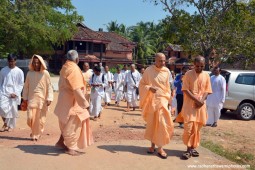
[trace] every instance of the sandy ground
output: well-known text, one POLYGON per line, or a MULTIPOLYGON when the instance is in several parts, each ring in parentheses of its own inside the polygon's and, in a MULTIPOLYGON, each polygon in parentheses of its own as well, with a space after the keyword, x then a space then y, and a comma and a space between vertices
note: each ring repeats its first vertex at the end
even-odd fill
MULTIPOLYGON (((17 128, 12 132, 4 132, 0 133, 0 170, 24 170, 45 169, 49 170, 82 169, 139 169, 191 169, 200 169, 202 168, 193 168, 189 166, 205 166, 202 169, 227 169, 225 168, 204 168, 208 166, 237 165, 213 153, 202 147, 197 148, 202 156, 196 158, 192 158, 186 161, 179 159, 186 147, 181 142, 182 129, 178 128, 178 124, 175 124, 175 133, 171 143, 164 147, 168 155, 167 161, 160 159, 156 154, 152 155, 148 155, 146 151, 150 143, 143 138, 145 127, 145 123, 142 118, 140 110, 133 111, 126 113, 123 111, 126 105, 123 101, 120 107, 110 106, 103 110, 102 118, 100 120, 91 122, 95 143, 91 146, 82 151, 86 154, 76 157, 66 155, 63 151, 56 148, 54 146, 60 134, 57 117, 53 113, 57 98, 57 92, 54 93, 55 99, 50 107, 50 111, 47 117, 45 132, 41 139, 37 142, 34 142, 29 139, 30 130, 26 124, 26 112, 20 111, 20 116, 17 121, 17 128)), ((248 152, 254 153, 254 130, 255 120, 246 122, 238 120, 231 114, 227 114, 221 119, 217 128, 205 127, 202 132, 202 138, 208 140, 212 140, 219 143, 228 148, 234 148, 238 150, 244 150, 248 152)), ((1 120, 0 126, 4 125, 1 120)))

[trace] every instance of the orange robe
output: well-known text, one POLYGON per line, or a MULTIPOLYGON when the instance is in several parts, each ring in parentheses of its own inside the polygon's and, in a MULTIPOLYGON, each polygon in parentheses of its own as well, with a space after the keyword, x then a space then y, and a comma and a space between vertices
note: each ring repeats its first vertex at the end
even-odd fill
POLYGON ((85 80, 86 85, 85 86, 86 88, 85 93, 85 97, 88 102, 90 102, 90 98, 91 88, 89 82, 91 78, 93 73, 92 72, 89 68, 89 70, 85 72, 83 72, 83 76, 85 80))
POLYGON ((59 94, 57 103, 54 111, 58 118, 61 132, 62 136, 63 136, 65 145, 70 149, 75 150, 79 148, 82 149, 92 144, 93 142, 92 134, 91 129, 89 123, 89 118, 90 116, 88 111, 86 108, 90 106, 85 98, 85 91, 84 93, 85 86, 85 82, 81 71, 77 64, 71 61, 66 61, 62 68, 60 72, 59 87, 59 94))
POLYGON ((42 57, 37 55, 34 55, 31 60, 29 67, 29 71, 27 74, 23 90, 23 99, 28 101, 27 114, 27 123, 29 127, 30 127, 32 132, 30 136, 34 139, 39 139, 42 134, 44 130, 44 126, 46 121, 46 115, 48 111, 47 101, 53 101, 53 89, 49 73, 46 69, 47 69, 44 61, 42 57), (34 71, 32 64, 33 59, 35 56, 39 59, 41 63, 41 67, 40 71, 34 71))
POLYGON ((158 146, 161 147, 169 143, 171 138, 173 134, 173 129, 174 127, 170 112, 168 108, 168 104, 171 99, 170 97, 171 95, 169 80, 170 75, 169 71, 166 67, 158 68, 154 65, 147 68, 144 73, 139 85, 140 99, 140 108, 142 108, 142 113, 143 117, 147 124, 145 134, 145 139, 147 139, 158 146), (156 87, 157 89, 156 93, 152 93, 149 89, 151 87, 156 87))
MULTIPOLYGON (((200 140, 200 130, 202 126, 206 124, 208 116, 207 113, 206 107, 206 103, 200 108, 195 108, 195 102, 188 96, 184 93, 184 101, 181 115, 183 116, 184 124, 184 129, 183 140, 184 144, 188 146, 189 147, 195 147, 199 146, 200 140)), ((191 70, 185 74, 185 79, 184 77, 182 89, 183 91, 188 90, 194 95, 198 98, 202 98, 205 92, 206 93, 211 94, 212 92, 211 86, 210 79, 209 75, 207 73, 203 72, 199 74, 196 73, 195 70, 191 70)))

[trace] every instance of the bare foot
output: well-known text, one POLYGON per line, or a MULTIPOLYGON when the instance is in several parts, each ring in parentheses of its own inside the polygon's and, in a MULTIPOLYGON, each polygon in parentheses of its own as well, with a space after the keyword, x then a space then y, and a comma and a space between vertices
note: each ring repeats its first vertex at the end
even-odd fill
POLYGON ((61 148, 62 149, 67 150, 69 149, 65 146, 64 142, 62 142, 58 141, 55 145, 55 147, 61 148))
POLYGON ((77 151, 69 149, 64 153, 66 153, 72 156, 79 156, 85 153, 77 151))

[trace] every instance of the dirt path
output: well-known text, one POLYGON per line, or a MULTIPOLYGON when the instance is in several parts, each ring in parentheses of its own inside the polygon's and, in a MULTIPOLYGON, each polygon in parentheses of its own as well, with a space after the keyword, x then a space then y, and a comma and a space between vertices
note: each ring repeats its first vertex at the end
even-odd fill
MULTIPOLYGON (((161 159, 155 155, 147 155, 146 152, 149 142, 143 139, 145 124, 142 118, 139 110, 128 113, 123 112, 126 103, 121 103, 121 107, 111 106, 103 110, 102 119, 95 121, 91 121, 91 124, 95 140, 95 144, 89 147, 84 150, 85 154, 78 157, 74 157, 64 154, 62 150, 55 148, 54 145, 58 138, 60 133, 56 116, 52 112, 55 106, 57 98, 57 93, 55 93, 55 101, 51 104, 50 112, 47 116, 47 120, 45 132, 42 138, 37 142, 33 142, 29 140, 29 129, 26 125, 26 112, 20 112, 20 117, 17 122, 17 128, 12 132, 6 132, 0 133, 0 170, 12 170, 47 169, 49 170, 54 169, 58 170, 73 169, 123 169, 121 170, 130 169, 190 169, 190 166, 206 166, 235 165, 235 164, 201 147, 198 150, 203 157, 193 158, 187 161, 179 160, 185 148, 181 141, 182 129, 179 129, 176 124, 174 137, 170 144, 165 147, 166 151, 169 156, 166 161, 161 159)), ((227 120, 221 120, 219 124, 219 128, 204 128, 207 134, 206 129, 212 134, 215 132, 219 133, 226 128, 231 126, 235 127, 233 122, 231 125, 227 120)), ((205 168, 208 169, 227 169, 225 168, 205 168)), ((216 136, 220 141, 223 136, 216 136)), ((250 126, 255 121, 250 121, 249 124, 250 126)), ((237 127, 241 132, 241 128, 237 127)), ((3 122, 0 122, 1 127, 3 122)), ((235 120, 230 121, 235 122, 235 120)))

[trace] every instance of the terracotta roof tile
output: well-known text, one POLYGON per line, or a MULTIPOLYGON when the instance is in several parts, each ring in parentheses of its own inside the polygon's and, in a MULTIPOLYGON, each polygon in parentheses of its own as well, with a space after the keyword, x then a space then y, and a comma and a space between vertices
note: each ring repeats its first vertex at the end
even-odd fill
POLYGON ((73 38, 72 39, 72 40, 89 41, 109 43, 111 41, 102 35, 98 33, 97 32, 90 29, 86 26, 80 23, 78 25, 77 23, 78 31, 78 32, 74 34, 73 38))
POLYGON ((120 35, 116 33, 112 32, 96 32, 98 33, 105 37, 111 41, 108 45, 107 48, 107 50, 112 51, 127 51, 131 52, 133 49, 135 45, 135 43, 131 41, 130 42, 127 38, 123 37, 120 35))

